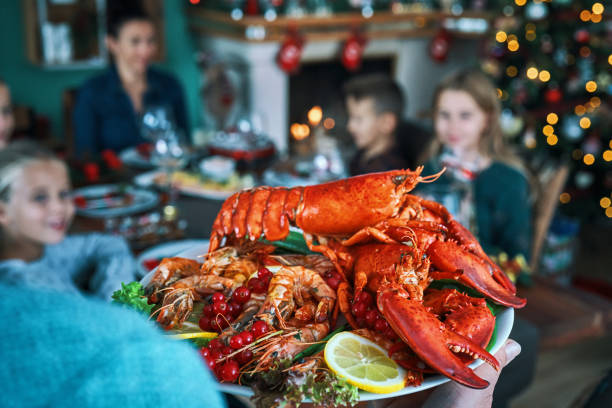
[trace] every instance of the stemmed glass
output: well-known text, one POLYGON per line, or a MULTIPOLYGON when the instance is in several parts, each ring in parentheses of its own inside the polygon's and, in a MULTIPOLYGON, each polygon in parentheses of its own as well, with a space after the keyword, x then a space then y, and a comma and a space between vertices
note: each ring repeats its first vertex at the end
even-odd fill
POLYGON ((188 160, 187 153, 187 147, 185 141, 184 135, 178 130, 171 128, 163 132, 160 132, 154 142, 154 146, 151 159, 152 163, 163 169, 165 177, 165 184, 164 188, 169 192, 169 205, 175 201, 176 191, 174 191, 172 182, 175 171, 185 166, 188 160))
POLYGON ((173 114, 171 109, 164 105, 154 105, 145 107, 141 117, 141 130, 143 138, 144 138, 154 143, 160 135, 176 127, 175 126, 173 114))

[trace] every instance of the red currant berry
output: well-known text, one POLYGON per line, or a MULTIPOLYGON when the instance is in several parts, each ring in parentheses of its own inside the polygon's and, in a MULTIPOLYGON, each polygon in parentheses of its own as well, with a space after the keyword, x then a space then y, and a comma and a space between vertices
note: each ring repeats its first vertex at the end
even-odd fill
POLYGON ((364 317, 365 314, 367 310, 366 304, 360 302, 353 305, 351 311, 352 309, 352 314, 356 317, 364 317))
POLYGON ((222 351, 220 350, 213 350, 210 355, 210 358, 214 361, 216 362, 217 361, 224 357, 224 355, 222 351))
POLYGON ((331 277, 326 282, 329 287, 334 290, 337 290, 338 287, 341 281, 341 280, 335 277, 331 277))
POLYGON ((224 302, 218 302, 213 304, 213 309, 216 315, 217 314, 224 314, 227 312, 228 308, 228 304, 224 302))
POLYGON ((232 349, 238 349, 242 348, 244 344, 243 342, 243 338, 242 336, 238 334, 230 338, 229 344, 232 349))
POLYGON ((228 307, 229 315, 234 318, 238 316, 240 313, 242 309, 241 305, 238 303, 234 302, 230 302, 228 305, 228 307))
POLYGON ((240 334, 243 340, 243 344, 246 345, 251 344, 254 340, 253 334, 252 333, 248 331, 245 331, 240 334))
POLYGON ((223 366, 221 370, 221 377, 223 381, 229 382, 233 382, 237 380, 239 375, 239 365, 236 361, 229 359, 223 366))
POLYGON ((372 305, 373 299, 371 294, 367 292, 363 291, 357 296, 356 301, 358 303, 362 303, 366 305, 366 307, 370 307, 372 305))
POLYGON ((253 356, 253 354, 251 350, 247 349, 237 355, 236 357, 240 365, 242 365, 246 364, 252 360, 253 356))
POLYGON ((268 327, 266 323, 263 321, 256 321, 253 325, 251 330, 252 336, 256 339, 264 335, 268 331, 268 327))
POLYGON ((381 333, 384 333, 388 327, 389 327, 387 322, 383 319, 377 319, 375 323, 375 330, 381 333))
POLYGON ((368 326, 369 327, 373 327, 377 319, 378 315, 377 311, 373 310, 369 310, 365 313, 364 318, 368 326))
POLYGON ((216 362, 213 358, 209 357, 205 359, 206 364, 209 368, 210 370, 214 372, 215 370, 216 362))
POLYGON ((199 351, 200 355, 204 358, 206 358, 210 356, 210 349, 209 349, 206 347, 201 347, 199 351))
POLYGON ((251 296, 251 292, 250 291, 247 287, 241 286, 234 293, 232 297, 234 301, 240 304, 244 304, 245 303, 249 300, 251 296))
POLYGON ((258 271, 258 277, 263 280, 264 279, 271 279, 272 275, 272 273, 265 267, 260 267, 258 271))
POLYGON ((213 305, 209 304, 207 305, 205 305, 202 310, 203 315, 210 317, 214 317, 215 313, 213 307, 213 305))
POLYGON ((209 342, 208 347, 212 350, 219 350, 223 348, 225 346, 221 340, 217 338, 214 338, 209 342))
POLYGON ((212 295, 212 300, 213 304, 220 302, 222 302, 225 300, 225 296, 221 292, 217 292, 212 295))
POLYGON ((210 330, 211 326, 211 320, 210 318, 206 316, 203 316, 199 319, 198 324, 199 326, 202 331, 206 331, 210 330))

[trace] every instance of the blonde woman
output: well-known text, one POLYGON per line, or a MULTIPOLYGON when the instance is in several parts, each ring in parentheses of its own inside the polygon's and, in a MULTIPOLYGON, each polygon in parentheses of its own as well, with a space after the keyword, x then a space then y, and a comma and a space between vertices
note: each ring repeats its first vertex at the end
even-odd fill
POLYGON ((420 194, 441 202, 446 205, 456 218, 475 233, 486 251, 491 254, 505 252, 511 257, 521 254, 529 257, 531 229, 528 180, 522 170, 519 159, 510 153, 504 143, 499 118, 501 109, 496 90, 486 76, 476 71, 463 71, 455 74, 443 80, 436 89, 433 102, 433 117, 435 137, 426 160, 426 172, 430 174, 438 171, 443 167, 447 167, 447 172, 436 182, 421 187, 420 194))

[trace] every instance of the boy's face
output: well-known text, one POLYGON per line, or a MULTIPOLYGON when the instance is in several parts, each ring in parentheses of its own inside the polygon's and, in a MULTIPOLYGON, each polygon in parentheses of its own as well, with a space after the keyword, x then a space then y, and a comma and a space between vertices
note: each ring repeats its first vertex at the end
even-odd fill
POLYGON ((394 117, 393 114, 387 113, 378 114, 375 109, 374 100, 371 98, 356 99, 348 95, 347 99, 348 123, 347 127, 354 140, 358 148, 363 149, 367 149, 382 141, 384 142, 391 137, 395 126, 395 122, 391 123, 390 117, 394 117))
POLYGON ((10 93, 8 87, 0 83, 0 148, 4 148, 8 142, 14 128, 14 117, 11 102, 10 93))
POLYGON ((20 174, 11 185, 9 201, 5 203, 0 203, 0 222, 4 231, 12 240, 40 244, 54 244, 62 241, 72 220, 75 210, 71 194, 71 188, 66 168, 61 162, 54 160, 41 160, 33 163, 23 168, 20 174))

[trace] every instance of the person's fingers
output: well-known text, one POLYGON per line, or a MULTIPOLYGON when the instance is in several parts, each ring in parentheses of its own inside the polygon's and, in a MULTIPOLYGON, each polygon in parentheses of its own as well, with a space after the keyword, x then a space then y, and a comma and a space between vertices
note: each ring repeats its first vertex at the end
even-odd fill
POLYGON ((503 347, 500 349, 496 355, 499 361, 502 368, 508 364, 516 357, 520 354, 521 348, 520 344, 515 341, 511 339, 508 339, 503 347))

